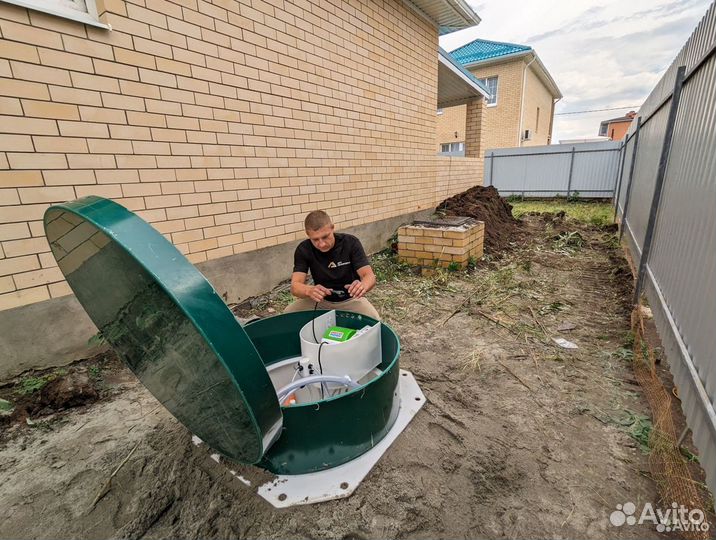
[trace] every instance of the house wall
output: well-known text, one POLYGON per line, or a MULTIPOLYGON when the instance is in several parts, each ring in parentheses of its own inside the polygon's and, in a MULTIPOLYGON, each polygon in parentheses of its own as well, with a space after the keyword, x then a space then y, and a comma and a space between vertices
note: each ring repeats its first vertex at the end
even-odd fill
POLYGON ((553 96, 538 76, 533 66, 528 66, 525 81, 525 94, 523 107, 522 134, 527 129, 531 129, 531 139, 526 141, 522 141, 522 146, 536 146, 550 144, 551 138, 553 96), (539 115, 539 126, 537 122, 537 110, 538 106, 540 110, 539 115))
POLYGON ((436 143, 436 151, 440 152, 442 143, 465 142, 465 137, 466 104, 457 106, 443 108, 443 114, 437 116, 436 143))
POLYGON ((607 135, 609 137, 613 140, 621 140, 625 137, 632 122, 632 120, 624 122, 613 122, 608 124, 607 135))
POLYGON ((466 160, 452 168, 435 153, 438 30, 399 1, 351 0, 335 3, 324 0, 241 0, 236 2, 187 0, 144 0, 98 2, 103 21, 112 25, 112 32, 0 2, 0 328, 0 364, 13 366, 32 355, 5 332, 29 321, 53 335, 37 336, 38 365, 56 353, 73 356, 93 328, 72 316, 44 320, 39 302, 72 303, 70 292, 49 252, 40 220, 49 204, 93 194, 114 199, 150 222, 206 273, 228 302, 236 302, 256 288, 241 285, 249 272, 265 271, 264 287, 287 277, 282 267, 271 269, 244 255, 261 252, 269 262, 271 246, 282 253, 303 236, 302 220, 308 210, 327 209, 342 230, 383 223, 381 231, 482 180, 482 160, 466 160))
MULTIPOLYGON (((487 106, 484 111, 485 117, 485 132, 483 153, 487 149, 518 146, 518 140, 523 67, 525 63, 520 59, 502 64, 483 67, 473 67, 468 70, 479 78, 498 76, 498 97, 497 104, 493 106, 487 106)), ((465 130, 465 123, 466 105, 444 109, 445 113, 437 118, 437 145, 438 151, 441 143, 465 139, 454 139, 454 131, 465 130)))
MULTIPOLYGON (((520 114, 522 95, 523 75, 526 64, 522 58, 502 64, 484 67, 472 67, 468 69, 477 77, 482 78, 498 76, 498 99, 496 105, 486 107, 485 114, 486 129, 484 149, 524 146, 533 146, 550 144, 553 112, 553 96, 530 65, 525 76, 525 91, 522 126, 520 129, 520 114), (530 141, 521 141, 521 134, 526 129, 534 130, 530 141), (540 108, 539 129, 537 129, 537 107, 540 108)), ((444 109, 445 113, 437 118, 437 147, 439 152, 441 143, 464 139, 454 139, 454 132, 464 128, 465 106, 444 109)))
POLYGON ((498 75, 498 97, 496 105, 486 107, 485 113, 486 119, 485 149, 519 146, 519 130, 520 102, 522 94, 522 80, 524 63, 522 58, 502 64, 483 67, 473 67, 468 69, 478 78, 486 78, 498 75))

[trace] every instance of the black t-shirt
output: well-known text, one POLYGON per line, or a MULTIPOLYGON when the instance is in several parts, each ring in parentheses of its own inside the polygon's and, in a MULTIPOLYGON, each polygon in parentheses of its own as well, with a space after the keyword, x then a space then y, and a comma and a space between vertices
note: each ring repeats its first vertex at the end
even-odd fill
POLYGON ((332 294, 326 297, 327 301, 338 302, 351 299, 345 286, 360 279, 356 271, 365 266, 369 265, 369 261, 359 240, 354 236, 349 234, 335 233, 335 246, 328 251, 324 253, 314 247, 309 238, 297 245, 294 256, 294 272, 310 273, 315 283, 336 291, 343 291, 343 295, 332 294))

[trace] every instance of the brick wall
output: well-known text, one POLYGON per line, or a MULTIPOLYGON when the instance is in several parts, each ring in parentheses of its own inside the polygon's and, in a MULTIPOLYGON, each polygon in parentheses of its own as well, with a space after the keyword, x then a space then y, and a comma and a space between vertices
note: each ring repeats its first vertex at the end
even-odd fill
MULTIPOLYGON (((552 95, 538 77, 532 67, 527 68, 522 129, 522 133, 526 129, 533 129, 532 140, 520 143, 520 112, 522 96, 523 75, 526 64, 522 58, 502 64, 483 67, 473 67, 468 69, 478 78, 498 77, 498 98, 496 106, 486 106, 484 111, 485 133, 483 151, 488 149, 549 144, 551 137, 553 106, 552 95), (540 108, 539 130, 537 128, 537 107, 540 108)), ((438 146, 441 141, 451 129, 454 136, 455 126, 465 125, 466 106, 445 109, 446 113, 438 117, 436 130, 438 146)))
POLYGON ((479 260, 483 255, 484 229, 484 222, 473 220, 469 225, 457 227, 428 227, 421 225, 409 225, 401 226, 398 231, 398 253, 400 261, 412 265, 427 267, 462 268, 467 266, 470 260, 479 260))
POLYGON ((449 190, 451 194, 481 181, 482 163, 467 161, 456 167, 456 180, 450 181, 435 150, 435 109, 437 85, 437 29, 399 2, 374 0, 241 0, 237 2, 192 0, 104 0, 102 19, 114 28, 109 31, 0 3, 0 310, 70 294, 44 240, 41 218, 49 204, 91 194, 112 198, 149 221, 195 263, 276 245, 303 237, 302 221, 307 210, 325 208, 343 228, 430 208, 449 190))
POLYGON ((443 114, 437 116, 436 139, 436 148, 439 153, 441 150, 441 145, 444 143, 465 142, 465 133, 466 105, 459 105, 461 106, 447 107, 443 109, 443 114))
POLYGON ((498 77, 498 93, 497 104, 493 106, 487 106, 485 110, 486 124, 485 149, 519 146, 518 134, 519 134, 520 105, 522 94, 522 85, 524 62, 521 58, 510 62, 492 66, 468 68, 478 78, 498 77))
POLYGON ((522 143, 523 146, 533 146, 550 144, 551 137, 553 98, 550 92, 536 74, 532 65, 527 70, 526 76, 524 106, 523 113, 522 130, 531 129, 531 139, 522 143), (539 108, 539 126, 537 120, 537 108, 539 108))
POLYGON ((434 206, 453 195, 476 185, 482 185, 483 181, 484 162, 483 158, 452 157, 448 156, 436 156, 436 167, 435 200, 434 206))

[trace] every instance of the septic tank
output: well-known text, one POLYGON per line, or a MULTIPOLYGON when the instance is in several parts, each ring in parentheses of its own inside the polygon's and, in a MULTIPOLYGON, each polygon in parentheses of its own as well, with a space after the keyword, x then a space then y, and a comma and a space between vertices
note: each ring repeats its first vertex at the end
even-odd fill
MULTIPOLYGON (((211 448, 232 461, 255 465, 280 475, 304 475, 337 468, 374 449, 392 428, 401 409, 399 375, 410 375, 399 371, 400 343, 390 326, 363 315, 339 311, 313 311, 282 314, 241 325, 204 276, 166 239, 142 219, 113 201, 92 196, 50 207, 44 215, 45 231, 55 260, 77 298, 110 346, 168 411, 211 448), (336 328, 356 334, 344 343, 325 338, 336 328)), ((262 271, 258 268, 239 268, 236 273, 262 271)), ((416 408, 406 422, 401 421, 401 431, 416 412, 416 408)))

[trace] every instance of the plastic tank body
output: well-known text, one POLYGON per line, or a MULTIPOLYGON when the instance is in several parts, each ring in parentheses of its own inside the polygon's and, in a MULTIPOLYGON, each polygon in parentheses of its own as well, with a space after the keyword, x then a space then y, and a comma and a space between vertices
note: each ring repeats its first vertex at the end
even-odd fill
MULTIPOLYGON (((381 362, 377 370, 379 374, 358 388, 313 402, 282 407, 283 429, 279 438, 268 450, 258 465, 277 474, 298 474, 326 469, 345 463, 368 451, 385 436, 397 418, 400 406, 398 387, 400 347, 398 337, 389 326, 381 323, 381 362)), ((272 365, 301 355, 300 330, 315 317, 326 312, 305 311, 279 315, 249 323, 244 328, 269 370, 272 365)), ((358 314, 338 311, 336 317, 338 326, 360 330, 368 324, 373 326, 377 321, 358 314)))

